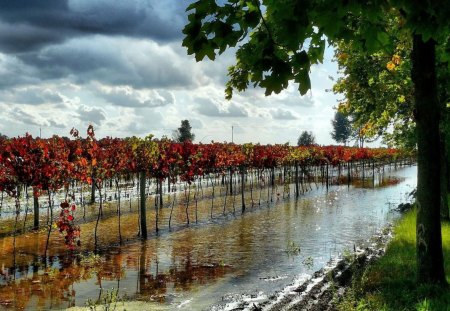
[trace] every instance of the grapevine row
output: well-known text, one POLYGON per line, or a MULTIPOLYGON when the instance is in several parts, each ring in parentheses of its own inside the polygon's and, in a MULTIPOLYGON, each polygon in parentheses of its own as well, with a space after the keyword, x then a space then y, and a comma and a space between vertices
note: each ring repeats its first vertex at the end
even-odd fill
MULTIPOLYGON (((151 136, 144 138, 110 138, 96 139, 93 127, 89 125, 86 138, 81 138, 77 130, 71 130, 72 139, 56 136, 46 139, 34 138, 30 135, 0 140, 0 190, 2 194, 2 202, 4 193, 13 198, 19 198, 21 189, 32 187, 35 200, 44 194, 65 190, 73 183, 89 183, 93 190, 98 189, 101 197, 101 190, 107 181, 114 181, 119 190, 119 180, 128 179, 139 174, 141 184, 141 197, 145 197, 145 179, 154 179, 161 189, 165 180, 169 187, 181 180, 188 184, 204 177, 228 174, 231 186, 231 179, 234 174, 240 175, 242 181, 249 172, 267 170, 272 171, 276 168, 294 167, 295 171, 294 178, 297 197, 299 192, 299 172, 305 172, 308 167, 325 168, 347 166, 365 162, 382 165, 411 157, 410 153, 402 150, 382 148, 361 148, 337 146, 319 146, 297 147, 286 145, 235 144, 229 143, 192 144, 192 142, 176 143, 167 139, 156 140, 151 136)), ((72 212, 76 207, 65 202, 61 206, 61 212, 58 224, 59 230, 65 234, 67 244, 73 244, 79 232, 74 230, 72 212)), ((140 223, 142 236, 146 238, 145 214, 140 223)), ((39 226, 39 211, 35 204, 34 214, 35 218, 35 229, 39 226)), ((103 211, 100 203, 97 224, 103 211)), ((242 199, 242 213, 246 210, 242 199)), ((144 205, 140 213, 146 213, 144 205)))

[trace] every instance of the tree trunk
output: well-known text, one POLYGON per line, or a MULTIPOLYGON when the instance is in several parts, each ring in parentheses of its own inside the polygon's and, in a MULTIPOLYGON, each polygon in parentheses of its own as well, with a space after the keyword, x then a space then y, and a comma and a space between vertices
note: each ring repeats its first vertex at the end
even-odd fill
POLYGON ((448 220, 449 218, 448 192, 447 190, 448 182, 448 154, 446 148, 446 138, 444 133, 442 133, 441 144, 441 150, 440 154, 441 168, 440 182, 441 186, 441 204, 440 206, 442 219, 448 220))
POLYGON ((416 244, 417 260, 417 282, 422 283, 446 283, 443 261, 442 240, 440 217, 440 205, 441 197, 440 182, 441 170, 440 155, 439 123, 440 117, 440 106, 438 100, 435 61, 435 42, 431 40, 423 42, 421 35, 413 35, 412 65, 412 79, 415 90, 415 113, 417 128, 418 153, 417 157, 418 167, 417 206, 417 217, 416 230, 417 240, 416 244))
POLYGON ((146 176, 145 172, 140 172, 139 175, 139 180, 140 186, 139 184, 140 190, 140 226, 141 236, 143 239, 147 239, 147 232, 146 211, 146 195, 145 191, 146 187, 145 188, 146 180, 146 176))
POLYGON ((441 138, 440 142, 441 152, 440 151, 441 157, 440 156, 441 164, 441 213, 442 219, 450 219, 449 210, 448 198, 449 188, 449 168, 449 146, 450 132, 449 123, 450 119, 446 101, 441 99, 447 97, 446 91, 444 97, 440 96, 439 98, 443 101, 439 104, 441 105, 441 138))

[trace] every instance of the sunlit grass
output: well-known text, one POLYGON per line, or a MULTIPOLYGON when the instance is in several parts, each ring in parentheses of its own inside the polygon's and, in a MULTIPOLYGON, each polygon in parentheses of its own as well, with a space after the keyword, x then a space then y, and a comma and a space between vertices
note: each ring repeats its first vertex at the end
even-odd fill
MULTIPOLYGON (((433 285, 416 286, 416 254, 415 250, 416 236, 416 212, 413 210, 406 213, 396 225, 394 231, 395 236, 388 246, 385 255, 372 265, 367 268, 365 272, 354 280, 352 286, 339 306, 339 310, 425 310, 435 310, 440 311, 450 310, 450 288, 443 288, 433 285)), ((447 280, 450 284, 450 221, 443 221, 442 229, 444 257, 447 280)))

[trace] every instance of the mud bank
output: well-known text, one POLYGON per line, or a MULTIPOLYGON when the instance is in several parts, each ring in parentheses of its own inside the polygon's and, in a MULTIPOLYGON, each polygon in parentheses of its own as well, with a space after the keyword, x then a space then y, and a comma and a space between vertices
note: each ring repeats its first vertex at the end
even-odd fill
POLYGON ((279 297, 275 300, 264 305, 251 307, 255 310, 268 310, 272 311, 285 310, 336 310, 333 302, 342 297, 346 289, 351 283, 353 276, 362 271, 371 263, 378 259, 384 254, 386 246, 392 236, 392 225, 383 230, 380 234, 373 238, 371 245, 363 249, 354 249, 353 253, 347 254, 334 263, 314 273, 312 277, 286 295, 279 297))
POLYGON ((351 254, 346 254, 339 259, 331 262, 325 267, 316 272, 307 280, 300 285, 292 285, 281 292, 271 297, 268 301, 261 304, 241 305, 231 310, 256 310, 279 311, 293 310, 330 311, 336 310, 334 302, 344 295, 346 288, 351 284, 353 276, 361 272, 370 264, 382 256, 385 252, 386 247, 392 236, 392 224, 384 229, 381 233, 374 237, 370 245, 362 249, 355 248, 351 254))

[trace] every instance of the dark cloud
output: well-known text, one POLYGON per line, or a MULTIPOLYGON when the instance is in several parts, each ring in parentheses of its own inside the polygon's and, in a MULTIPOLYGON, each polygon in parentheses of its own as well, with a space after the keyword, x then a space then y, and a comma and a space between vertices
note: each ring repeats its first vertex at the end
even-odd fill
POLYGON ((28 88, 18 89, 14 89, 1 92, 0 101, 6 103, 37 105, 53 103, 56 104, 61 104, 64 100, 61 95, 48 89, 41 88, 37 87, 30 87, 28 88))
POLYGON ((184 10, 189 1, 130 0, 125 1, 97 0, 14 0, 10 1, 6 0, 0 3, 0 33, 2 40, 0 40, 0 50, 8 53, 33 51, 48 45, 62 42, 70 38, 95 34, 131 36, 166 42, 181 39, 181 29, 186 21, 184 10))
POLYGON ((29 125, 41 126, 45 126, 48 125, 45 121, 40 118, 40 116, 34 115, 18 107, 15 107, 10 110, 8 114, 11 119, 14 120, 19 120, 23 123, 29 125))
MULTIPOLYGON (((185 9, 191 0, 129 0, 125 1, 115 0, 6 0, 0 2, 0 90, 18 86, 37 85, 43 82, 61 81, 63 79, 77 85, 84 85, 93 81, 99 81, 106 85, 118 86, 128 85, 134 88, 181 88, 197 86, 202 76, 195 76, 194 62, 186 63, 186 50, 179 45, 182 37, 181 29, 186 22, 185 9)), ((148 105, 161 106, 164 102, 149 101, 148 105)))
POLYGON ((12 107, 11 109, 7 109, 6 114, 5 112, 6 119, 2 120, 4 122, 14 122, 16 125, 18 121, 21 123, 26 125, 26 127, 33 126, 49 128, 47 127, 53 127, 62 129, 63 128, 67 128, 67 125, 60 120, 54 119, 58 117, 52 116, 45 116, 39 113, 34 112, 26 108, 18 107, 12 107))
POLYGON ((71 40, 59 45, 47 47, 38 52, 24 54, 20 57, 27 66, 34 67, 39 74, 39 78, 43 80, 50 80, 67 78, 78 84, 85 84, 91 81, 100 81, 105 84, 118 85, 129 85, 135 88, 150 88, 181 87, 192 86, 196 83, 192 68, 193 64, 186 64, 181 56, 176 53, 168 46, 161 46, 153 42, 137 41, 125 38, 112 39, 104 36, 95 36, 71 40))
POLYGON ((271 114, 274 119, 283 120, 295 120, 298 118, 290 111, 279 108, 271 111, 271 114))
POLYGON ((201 104, 196 107, 196 111, 201 114, 206 116, 213 117, 248 117, 248 113, 245 108, 238 105, 234 103, 230 103, 227 107, 223 109, 219 109, 219 107, 209 99, 203 98, 197 98, 197 102, 201 104))
POLYGON ((34 84, 39 82, 39 79, 35 77, 35 70, 31 67, 26 65, 20 60, 16 57, 3 54, 0 54, 0 89, 8 89, 17 85, 34 84))

